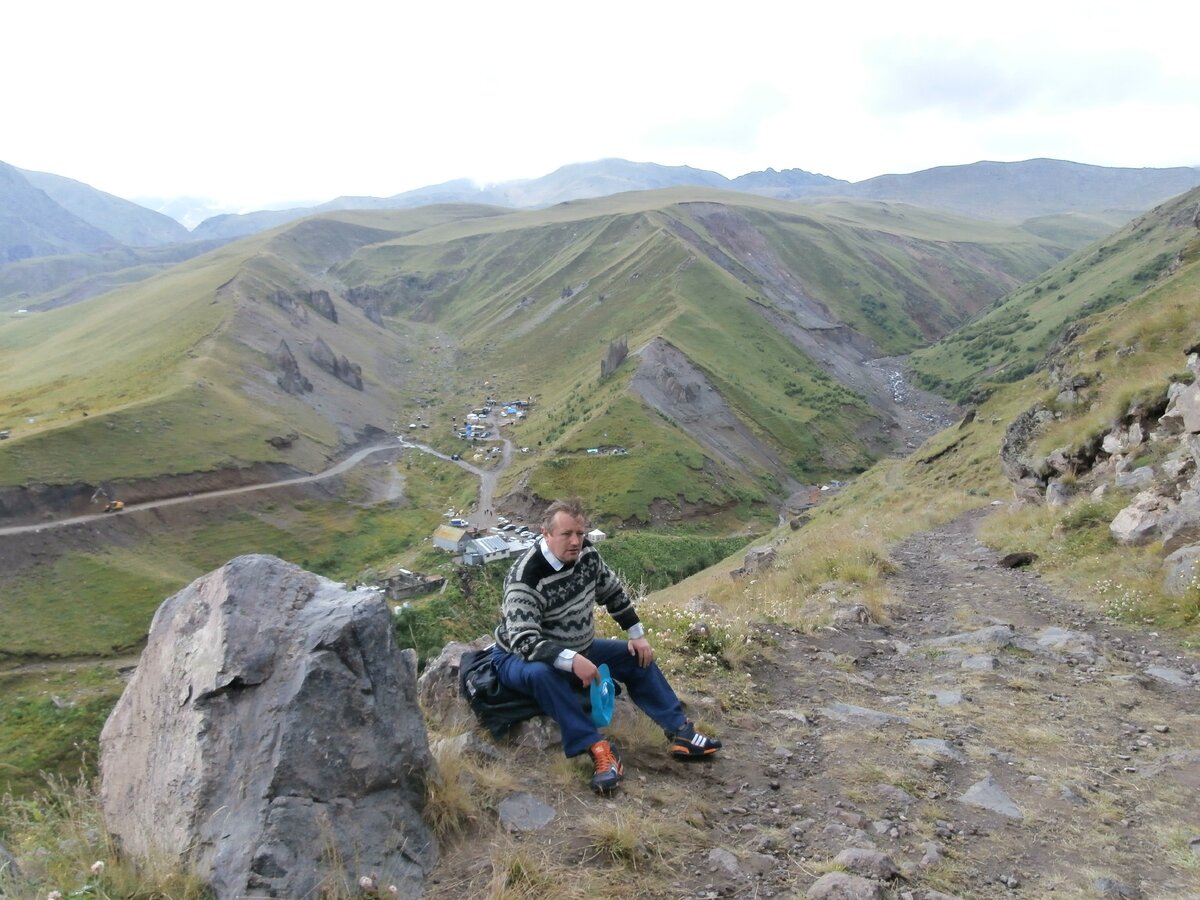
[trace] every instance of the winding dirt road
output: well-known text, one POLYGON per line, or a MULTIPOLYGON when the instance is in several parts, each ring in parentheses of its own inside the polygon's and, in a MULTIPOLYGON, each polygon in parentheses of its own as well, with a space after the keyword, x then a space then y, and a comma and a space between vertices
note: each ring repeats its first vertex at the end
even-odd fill
POLYGON ((401 437, 399 440, 402 447, 416 449, 447 461, 451 461, 480 478, 480 491, 475 511, 468 517, 471 525, 482 528, 489 527, 495 523, 496 517, 493 511, 493 500, 500 476, 510 465, 512 454, 512 442, 507 438, 501 438, 503 449, 499 465, 493 469, 481 469, 463 460, 452 460, 450 456, 425 445, 410 442, 401 437))
MULTIPOLYGON (((395 442, 390 441, 361 449, 334 466, 320 473, 275 481, 207 492, 203 492, 127 505, 121 513, 98 513, 35 524, 0 528, 0 536, 39 532, 110 518, 114 515, 127 515, 140 511, 265 490, 279 487, 316 482, 337 476, 351 469, 368 456, 387 450, 396 450, 398 446, 395 442)), ((409 446, 402 440, 398 447, 409 446)))

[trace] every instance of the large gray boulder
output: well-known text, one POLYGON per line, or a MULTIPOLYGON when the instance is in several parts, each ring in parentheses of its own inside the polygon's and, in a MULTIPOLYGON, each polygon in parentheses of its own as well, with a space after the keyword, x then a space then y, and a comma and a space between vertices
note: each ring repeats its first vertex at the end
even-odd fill
POLYGON ((390 613, 380 594, 367 590, 352 591, 272 556, 242 556, 198 580, 164 602, 155 615, 138 668, 101 733, 101 798, 106 824, 125 853, 142 860, 176 860, 193 868, 219 898, 316 896, 338 879, 376 873, 382 885, 396 884, 402 896, 418 896, 437 855, 434 840, 421 819, 426 774, 431 761, 424 724, 417 705, 415 658, 394 646, 390 613), (329 860, 340 860, 349 870, 331 871, 329 860))
POLYGON ((1200 579, 1200 544, 1179 547, 1164 559, 1165 576, 1163 586, 1164 593, 1178 597, 1185 595, 1200 579))
POLYGON ((1147 543, 1157 536, 1167 505, 1166 499, 1152 492, 1143 492, 1136 495, 1132 503, 1118 513, 1110 525, 1110 532, 1114 539, 1123 544, 1131 545, 1147 543))
POLYGON ((1200 432, 1200 383, 1194 383, 1176 392, 1171 392, 1169 406, 1159 421, 1169 433, 1193 433, 1200 432))
POLYGON ((494 643, 494 638, 490 633, 469 642, 452 642, 447 644, 436 658, 428 662, 418 682, 418 694, 425 713, 431 720, 445 723, 473 719, 473 714, 465 701, 460 698, 458 681, 462 657, 467 653, 485 649, 494 643))
POLYGON ((1193 490, 1182 491, 1179 499, 1163 517, 1160 526, 1163 542, 1163 553, 1170 554, 1184 546, 1200 543, 1200 492, 1193 490))

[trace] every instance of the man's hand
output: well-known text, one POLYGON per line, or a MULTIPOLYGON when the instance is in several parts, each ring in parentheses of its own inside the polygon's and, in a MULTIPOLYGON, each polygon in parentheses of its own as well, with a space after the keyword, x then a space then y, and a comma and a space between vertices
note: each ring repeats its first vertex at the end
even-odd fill
POLYGON ((636 657, 639 666, 644 668, 650 665, 656 655, 645 637, 631 639, 628 642, 628 648, 629 654, 636 657))
POLYGON ((572 672, 578 677, 585 688, 594 682, 598 682, 600 677, 597 667, 586 657, 580 653, 576 653, 572 660, 572 672))

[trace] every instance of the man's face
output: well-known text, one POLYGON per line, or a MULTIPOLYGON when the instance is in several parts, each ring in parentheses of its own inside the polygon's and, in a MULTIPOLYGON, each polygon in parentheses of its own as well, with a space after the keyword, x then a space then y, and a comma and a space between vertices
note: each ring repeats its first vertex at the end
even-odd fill
POLYGON ((543 533, 550 551, 562 562, 572 564, 578 559, 587 531, 587 526, 584 518, 574 517, 560 510, 555 515, 548 529, 544 528, 543 533))

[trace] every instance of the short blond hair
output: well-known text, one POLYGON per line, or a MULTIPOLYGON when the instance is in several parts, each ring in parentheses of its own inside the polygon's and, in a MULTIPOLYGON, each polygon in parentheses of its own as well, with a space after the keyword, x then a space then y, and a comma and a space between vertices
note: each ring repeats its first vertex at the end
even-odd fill
POLYGON ((582 519, 585 524, 589 524, 588 517, 581 498, 577 497, 562 499, 556 499, 548 506, 543 515, 540 523, 542 528, 547 531, 551 530, 555 516, 560 512, 565 513, 572 518, 582 519))

